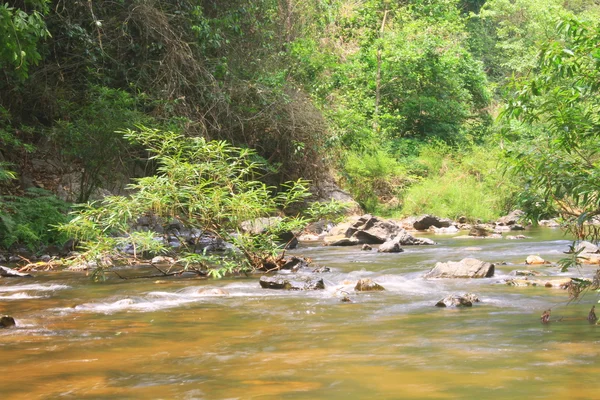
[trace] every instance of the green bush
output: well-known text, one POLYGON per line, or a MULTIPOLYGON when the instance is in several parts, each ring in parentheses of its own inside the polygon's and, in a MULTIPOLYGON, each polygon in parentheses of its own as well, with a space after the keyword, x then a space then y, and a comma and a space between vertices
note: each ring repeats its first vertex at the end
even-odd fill
MULTIPOLYGON (((144 145, 159 165, 156 175, 138 179, 128 187, 132 192, 130 197, 108 196, 100 202, 82 207, 68 224, 62 226, 62 230, 81 240, 84 250, 83 259, 97 262, 100 272, 109 268, 122 257, 129 257, 118 250, 131 243, 138 251, 169 252, 170 248, 157 240, 159 235, 152 232, 138 232, 134 230, 135 221, 142 215, 152 215, 167 226, 174 220, 187 227, 199 229, 234 245, 237 250, 224 255, 197 254, 194 247, 183 242, 179 255, 186 267, 216 277, 228 273, 258 269, 276 269, 284 258, 277 240, 278 226, 263 234, 251 234, 242 229, 242 222, 275 215, 309 195, 304 181, 291 182, 283 186, 288 190, 278 191, 255 179, 260 178, 260 166, 255 160, 255 151, 248 149, 237 148, 223 141, 209 141, 197 137, 191 138, 175 133, 142 127, 138 132, 129 130, 124 134, 130 141, 144 145)), ((303 218, 281 217, 279 224, 293 232, 307 223, 303 218)), ((321 214, 328 210, 314 210, 321 214)), ((331 206, 328 211, 335 211, 331 206)))
POLYGON ((34 251, 44 245, 64 243, 69 237, 55 229, 56 225, 67 222, 70 218, 67 214, 70 209, 70 204, 61 200, 45 190, 35 188, 27 190, 26 195, 21 197, 15 196, 1 196, 0 201, 0 247, 9 248, 14 245, 23 245, 34 251))

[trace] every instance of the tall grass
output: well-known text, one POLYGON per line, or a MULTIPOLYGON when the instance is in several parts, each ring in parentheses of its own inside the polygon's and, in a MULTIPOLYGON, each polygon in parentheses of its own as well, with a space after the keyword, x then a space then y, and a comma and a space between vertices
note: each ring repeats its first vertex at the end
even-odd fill
POLYGON ((404 192, 401 213, 405 215, 414 215, 426 213, 434 214, 442 217, 455 218, 465 216, 473 220, 479 219, 485 221, 493 220, 511 210, 515 205, 514 201, 517 186, 509 175, 505 173, 501 158, 500 150, 492 145, 476 146, 458 150, 453 150, 442 144, 436 143, 423 147, 417 162, 424 166, 428 172, 427 176, 404 192))

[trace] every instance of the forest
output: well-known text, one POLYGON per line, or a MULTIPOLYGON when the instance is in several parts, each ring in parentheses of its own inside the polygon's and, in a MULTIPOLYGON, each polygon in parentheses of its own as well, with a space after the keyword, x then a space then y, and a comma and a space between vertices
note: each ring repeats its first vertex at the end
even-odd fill
MULTIPOLYGON (((90 239, 125 225, 133 216, 151 211, 166 218, 187 214, 186 222, 226 232, 241 220, 287 212, 293 201, 326 198, 331 184, 348 192, 364 211, 393 218, 428 213, 447 218, 490 221, 515 209, 523 209, 530 221, 556 216, 581 239, 598 236, 588 223, 600 215, 598 147, 600 136, 600 3, 596 1, 528 0, 223 0, 95 0, 77 1, 21 0, 0 4, 0 247, 9 249, 59 245, 70 238, 90 239), (200 167, 210 172, 209 183, 191 180, 200 167), (150 192, 155 196, 136 200, 136 208, 130 204, 137 195, 150 192), (183 191, 202 185, 203 192, 183 191), (72 224, 88 217, 88 225, 72 224), (105 198, 103 209, 93 202, 105 198), (227 192, 247 196, 227 197, 227 192)), ((335 204, 320 203, 309 215, 321 215, 335 204)), ((140 241, 152 247, 147 236, 140 241)))

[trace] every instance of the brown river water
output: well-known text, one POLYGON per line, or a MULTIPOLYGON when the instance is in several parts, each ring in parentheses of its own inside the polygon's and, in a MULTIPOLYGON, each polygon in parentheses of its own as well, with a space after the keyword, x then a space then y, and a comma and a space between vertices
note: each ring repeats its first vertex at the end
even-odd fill
MULTIPOLYGON (((325 291, 288 292, 260 289, 257 277, 215 280, 175 279, 159 285, 152 279, 121 281, 115 278, 96 284, 83 274, 62 272, 37 273, 34 279, 0 279, 0 313, 15 316, 17 328, 0 330, 0 399, 472 399, 600 399, 597 378, 600 374, 600 326, 590 325, 585 318, 591 306, 598 301, 597 293, 587 293, 580 301, 568 303, 566 291, 541 287, 510 287, 502 283, 510 271, 523 268, 526 256, 533 253, 556 263, 571 242, 552 229, 534 229, 525 233, 533 239, 513 241, 504 239, 455 239, 451 236, 431 236, 439 245, 424 247, 406 247, 403 254, 381 254, 361 251, 359 247, 337 248, 307 244, 293 253, 309 256, 318 264, 331 267, 332 272, 322 274, 326 284, 325 291), (493 278, 470 280, 425 280, 422 276, 438 261, 456 261, 468 256, 500 264, 493 278), (433 305, 448 293, 475 292, 483 301, 467 309, 439 309, 433 305), (369 277, 387 288, 384 292, 356 294, 352 288, 361 277, 369 277), (552 323, 541 325, 540 314, 552 307, 552 323), (354 303, 339 301, 347 293, 354 303), (223 289, 226 295, 207 289, 223 289)), ((591 266, 562 275, 554 264, 535 268, 551 276, 592 275, 596 268, 591 266)))

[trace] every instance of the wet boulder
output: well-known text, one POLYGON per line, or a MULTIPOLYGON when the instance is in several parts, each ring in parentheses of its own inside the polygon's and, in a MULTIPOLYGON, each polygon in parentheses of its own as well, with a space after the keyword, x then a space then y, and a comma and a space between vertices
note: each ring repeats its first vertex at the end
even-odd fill
POLYGON ((440 300, 434 305, 437 307, 472 307, 473 303, 480 302, 479 298, 474 294, 470 293, 466 293, 462 295, 451 294, 440 300))
POLYGON ((372 247, 371 246, 367 244, 363 244, 363 246, 361 248, 362 251, 371 251, 372 249, 372 247))
POLYGON ((358 239, 360 243, 373 244, 382 244, 397 235, 402 229, 400 226, 390 221, 380 219, 369 214, 366 214, 359 218, 346 232, 345 237, 358 239))
POLYGON ((297 271, 297 270, 310 267, 310 261, 304 258, 300 257, 292 256, 282 265, 280 269, 283 270, 288 270, 297 271))
POLYGON ((420 245, 432 245, 436 244, 434 241, 428 238, 418 238, 411 235, 403 230, 393 239, 401 245, 405 246, 420 245))
POLYGON ((393 240, 389 240, 384 243, 380 245, 377 251, 383 253, 399 253, 404 251, 401 247, 400 242, 396 239, 391 239, 393 240))
POLYGON ((439 261, 432 270, 425 275, 425 278, 486 278, 494 276, 495 268, 493 264, 472 258, 466 258, 457 262, 450 261, 445 263, 439 261))
POLYGON ((0 328, 9 328, 17 325, 13 317, 7 315, 3 315, 5 316, 0 317, 0 328))
POLYGON ((317 290, 326 289, 322 278, 298 277, 292 278, 288 277, 276 276, 271 277, 264 275, 262 275, 259 281, 261 287, 265 289, 288 290, 317 290))
POLYGON ((0 277, 32 277, 32 275, 31 274, 23 273, 20 272, 11 268, 0 266, 0 277))
POLYGON ((359 292, 370 291, 384 291, 385 289, 384 287, 378 284, 372 280, 368 278, 363 278, 358 281, 355 287, 355 291, 361 291, 359 292))
POLYGON ((428 215, 421 215, 423 216, 416 217, 412 225, 415 230, 427 230, 431 227, 440 228, 449 228, 452 224, 452 220, 444 218, 440 218, 436 216, 428 215))

